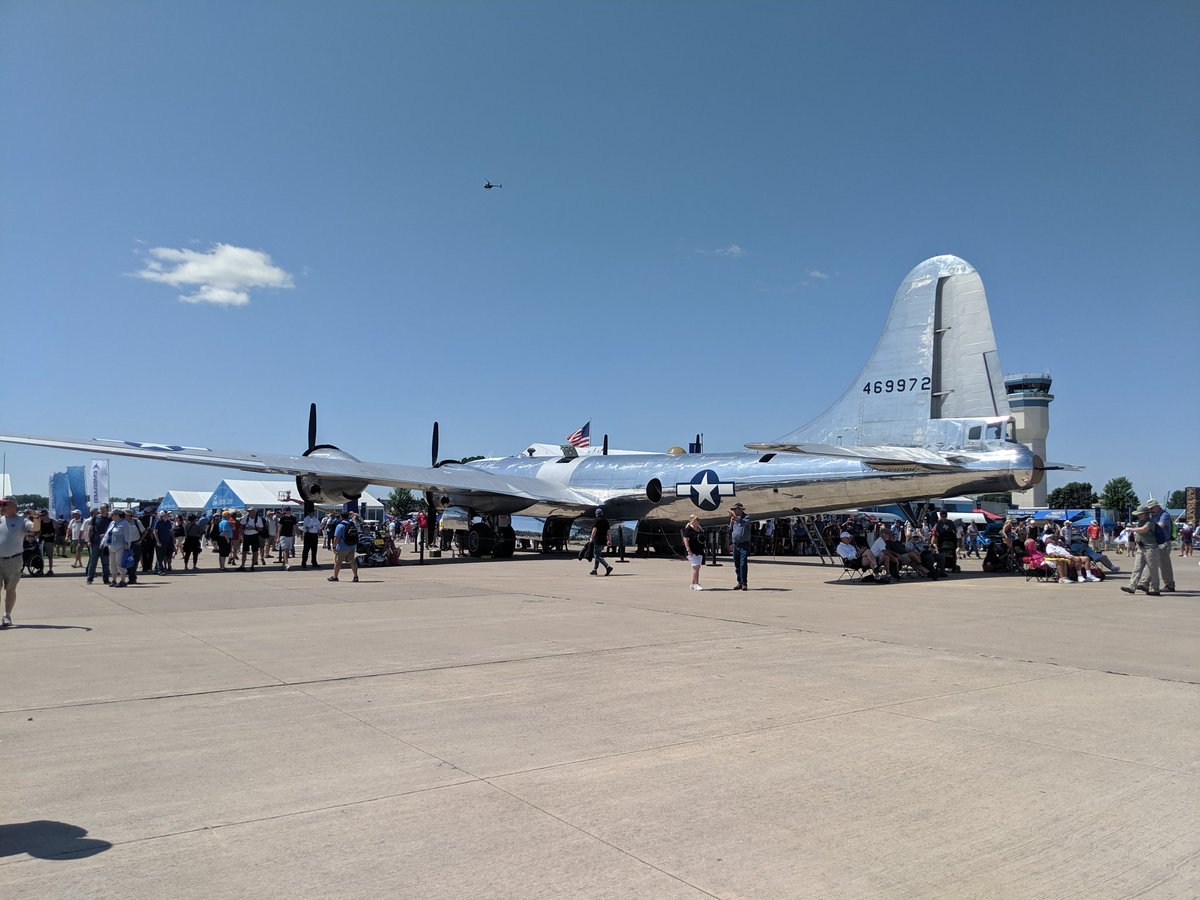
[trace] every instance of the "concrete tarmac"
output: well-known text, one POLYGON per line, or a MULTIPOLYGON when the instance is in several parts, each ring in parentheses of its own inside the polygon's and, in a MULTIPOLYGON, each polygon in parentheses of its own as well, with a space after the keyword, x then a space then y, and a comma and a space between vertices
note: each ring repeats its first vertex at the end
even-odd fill
POLYGON ((1200 567, 1175 555, 1178 593, 1136 600, 1119 591, 1120 575, 1102 584, 1046 585, 981 573, 972 559, 962 577, 881 585, 834 583, 841 569, 793 559, 752 558, 749 592, 732 592, 732 565, 703 569, 704 592, 689 591, 686 563, 655 559, 617 563, 612 577, 593 577, 572 557, 411 564, 363 571, 361 584, 326 582, 330 570, 144 575, 136 588, 90 586, 63 560, 55 577, 22 580, 14 627, 0 635, 0 898, 402 897, 407 898, 1200 898, 1200 567))

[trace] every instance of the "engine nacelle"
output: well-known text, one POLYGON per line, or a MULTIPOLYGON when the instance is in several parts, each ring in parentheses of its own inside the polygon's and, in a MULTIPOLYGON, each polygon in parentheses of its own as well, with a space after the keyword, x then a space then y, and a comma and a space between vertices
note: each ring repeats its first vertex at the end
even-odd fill
MULTIPOLYGON (((297 475, 296 480, 297 487, 303 500, 321 504, 342 504, 358 500, 369 482, 352 479, 313 475, 297 475)), ((354 457, 333 445, 317 445, 303 455, 321 458, 357 461, 354 457)))

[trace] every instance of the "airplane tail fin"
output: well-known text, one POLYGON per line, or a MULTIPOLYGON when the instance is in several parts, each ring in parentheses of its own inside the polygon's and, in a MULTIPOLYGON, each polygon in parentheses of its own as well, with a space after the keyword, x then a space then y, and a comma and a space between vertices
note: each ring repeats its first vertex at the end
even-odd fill
POLYGON ((954 418, 1008 416, 1009 410, 985 293, 978 273, 966 261, 950 255, 931 258, 914 267, 897 289, 883 334, 864 368, 837 402, 811 421, 778 439, 781 443, 807 443, 853 445, 924 445, 930 420, 954 418))

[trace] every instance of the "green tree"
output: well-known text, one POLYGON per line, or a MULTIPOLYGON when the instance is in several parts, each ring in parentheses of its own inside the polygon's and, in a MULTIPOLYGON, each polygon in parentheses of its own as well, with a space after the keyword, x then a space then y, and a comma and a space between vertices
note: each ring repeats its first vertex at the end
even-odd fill
POLYGON ((410 513, 426 508, 425 500, 410 490, 401 488, 394 488, 385 502, 388 512, 400 517, 405 517, 410 513))
POLYGON ((33 507, 39 509, 49 507, 49 501, 48 497, 38 494, 14 494, 11 499, 15 501, 19 509, 23 509, 27 507, 33 507))
POLYGON ((1057 508, 1086 508, 1094 505, 1097 501, 1097 496, 1090 482, 1070 482, 1065 485, 1049 493, 1047 500, 1048 507, 1057 508))
POLYGON ((1100 497, 1100 505, 1105 508, 1111 510, 1120 517, 1137 507, 1139 503, 1139 498, 1133 489, 1130 481, 1124 476, 1116 476, 1106 483, 1100 497))
POLYGON ((1167 507, 1175 509, 1186 508, 1186 490, 1182 489, 1178 489, 1171 492, 1165 502, 1167 507))

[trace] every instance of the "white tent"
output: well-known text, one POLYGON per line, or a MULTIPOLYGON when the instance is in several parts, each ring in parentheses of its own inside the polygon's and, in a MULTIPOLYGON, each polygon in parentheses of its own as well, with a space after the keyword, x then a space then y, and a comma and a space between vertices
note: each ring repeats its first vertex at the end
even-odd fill
MULTIPOLYGON (((251 480, 222 480, 203 505, 205 509, 245 509, 252 506, 260 510, 279 508, 287 505, 300 506, 302 501, 294 480, 259 481, 251 480)), ((379 514, 371 515, 377 510, 382 512, 383 504, 371 494, 364 492, 359 502, 364 514, 369 518, 377 518, 379 514)), ((341 509, 339 505, 319 505, 324 509, 341 509)))
POLYGON ((4 473, 0 478, 0 496, 9 497, 11 496, 11 483, 10 476, 4 473))
POLYGON ((160 511, 179 512, 196 512, 204 509, 211 493, 202 491, 190 491, 173 489, 166 491, 158 507, 160 511))

